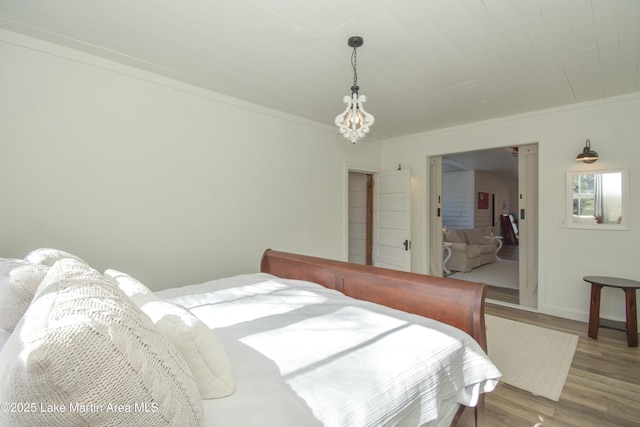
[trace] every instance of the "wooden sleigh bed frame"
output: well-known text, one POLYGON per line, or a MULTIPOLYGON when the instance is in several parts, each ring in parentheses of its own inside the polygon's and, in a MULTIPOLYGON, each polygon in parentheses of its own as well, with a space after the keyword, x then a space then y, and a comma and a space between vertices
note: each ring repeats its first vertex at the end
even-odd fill
MULTIPOLYGON (((337 290, 350 297, 383 305, 396 309, 430 318, 453 326, 464 331, 474 338, 486 352, 487 348, 484 309, 484 302, 486 295, 486 285, 458 280, 387 269, 276 251, 269 249, 263 253, 260 270, 282 278, 304 280, 320 284, 328 288, 337 290)), ((484 415, 484 395, 481 394, 476 408, 461 406, 451 425, 456 427, 482 426, 484 415)))

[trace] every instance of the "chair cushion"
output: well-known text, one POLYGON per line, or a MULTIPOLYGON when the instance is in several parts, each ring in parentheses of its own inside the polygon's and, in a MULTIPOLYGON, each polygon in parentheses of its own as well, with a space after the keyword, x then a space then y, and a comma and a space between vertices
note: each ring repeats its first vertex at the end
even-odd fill
POLYGON ((445 240, 445 241, 455 243, 465 243, 466 245, 467 241, 466 238, 464 234, 461 230, 450 230, 450 231, 446 233, 445 240))
POLYGON ((485 245, 488 243, 487 242, 484 238, 484 234, 483 230, 479 229, 465 229, 464 232, 465 235, 468 243, 471 244, 485 245))

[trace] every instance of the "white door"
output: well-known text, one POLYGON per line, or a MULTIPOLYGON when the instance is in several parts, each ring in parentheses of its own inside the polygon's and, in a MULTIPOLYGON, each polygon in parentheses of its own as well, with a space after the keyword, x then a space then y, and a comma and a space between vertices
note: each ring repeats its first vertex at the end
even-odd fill
POLYGON ((411 182, 409 170, 399 170, 397 171, 374 174, 374 220, 373 261, 374 266, 406 271, 411 271, 411 218, 410 214, 411 206, 410 188, 411 182))
POLYGON ((538 181, 538 159, 537 144, 519 146, 518 163, 519 221, 519 305, 537 308, 538 288, 538 241, 537 237, 538 181))

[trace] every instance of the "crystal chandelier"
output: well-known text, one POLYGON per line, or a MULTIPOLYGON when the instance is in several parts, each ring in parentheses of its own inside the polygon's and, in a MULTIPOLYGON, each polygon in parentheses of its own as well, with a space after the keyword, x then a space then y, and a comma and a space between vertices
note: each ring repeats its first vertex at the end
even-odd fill
POLYGON ((353 84, 351 88, 352 94, 344 97, 343 102, 347 105, 345 111, 335 118, 335 123, 342 135, 354 144, 365 136, 370 131, 370 127, 374 124, 375 120, 373 116, 365 111, 363 104, 367 99, 365 95, 359 95, 357 81, 357 48, 363 46, 363 38, 358 36, 353 36, 348 39, 348 45, 353 48, 351 60, 354 76, 353 84))

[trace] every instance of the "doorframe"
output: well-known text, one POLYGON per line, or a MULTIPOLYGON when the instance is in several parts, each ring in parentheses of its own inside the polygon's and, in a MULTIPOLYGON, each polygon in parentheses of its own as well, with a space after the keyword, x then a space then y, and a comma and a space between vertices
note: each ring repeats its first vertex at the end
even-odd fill
POLYGON ((343 252, 343 261, 348 261, 349 257, 349 172, 368 174, 372 175, 381 171, 375 167, 353 165, 345 164, 343 178, 343 252))
POLYGON ((443 252, 443 226, 442 183, 443 178, 442 167, 442 155, 435 155, 428 158, 426 175, 429 181, 427 188, 429 192, 427 198, 427 215, 429 219, 427 226, 430 233, 427 244, 428 248, 427 254, 435 253, 435 256, 428 256, 427 263, 427 270, 426 274, 444 277, 443 252))
POLYGON ((518 170, 518 226, 520 239, 524 236, 524 244, 519 244, 519 305, 536 309, 538 308, 539 296, 538 239, 538 219, 539 213, 538 204, 539 194, 538 179, 539 171, 538 152, 539 144, 519 145, 518 170), (528 291, 529 285, 535 287, 534 297, 523 290, 528 291), (536 235, 534 239, 530 239, 530 235, 536 235))
MULTIPOLYGON (((545 225, 540 223, 541 219, 540 213, 542 209, 539 195, 543 174, 540 173, 540 161, 538 160, 536 175, 537 191, 536 198, 537 202, 536 213, 537 221, 535 235, 537 252, 535 255, 537 259, 537 279, 538 283, 536 308, 519 305, 512 305, 519 308, 538 312, 545 309, 542 303, 546 297, 546 287, 544 277, 541 273, 544 268, 544 264, 539 255, 543 249, 543 245, 540 241, 541 229, 545 225)), ((544 151, 542 139, 537 141, 522 143, 514 143, 499 145, 495 145, 484 147, 478 147, 473 149, 449 152, 438 154, 431 154, 426 157, 426 176, 429 177, 432 158, 463 153, 495 149, 514 146, 536 145, 539 157, 544 151)), ((430 183, 426 187, 427 194, 425 198, 427 204, 426 209, 427 230, 431 230, 433 223, 431 214, 435 208, 432 204, 432 191, 430 183)), ((434 256, 436 260, 442 259, 443 255, 442 244, 437 247, 430 248, 428 241, 425 242, 427 258, 427 272, 434 256), (430 249, 434 249, 433 253, 430 249)), ((522 266, 523 260, 519 259, 519 273, 522 266)), ((499 302, 505 305, 511 305, 513 304, 499 302)))

